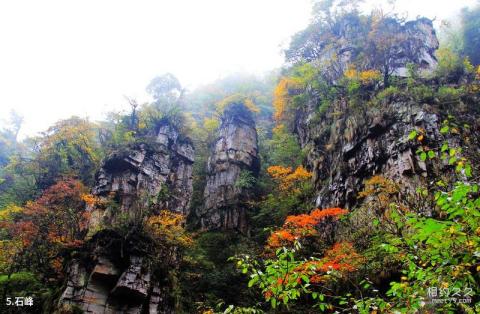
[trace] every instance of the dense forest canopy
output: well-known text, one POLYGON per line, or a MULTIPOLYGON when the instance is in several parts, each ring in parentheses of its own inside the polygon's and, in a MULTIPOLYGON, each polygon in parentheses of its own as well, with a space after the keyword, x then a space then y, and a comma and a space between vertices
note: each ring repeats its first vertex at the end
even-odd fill
POLYGON ((470 313, 480 312, 480 199, 479 194, 480 4, 461 11, 459 24, 444 23, 438 30, 428 18, 409 20, 393 12, 359 10, 362 1, 314 0, 311 23, 292 37, 285 54, 285 66, 264 75, 235 74, 188 91, 172 73, 159 74, 145 87, 153 101, 144 104, 128 98, 129 112, 111 112, 101 122, 75 116, 59 121, 39 135, 19 140, 22 117, 13 111, 0 133, 0 313, 103 313, 112 312, 189 313, 470 313), (20 308, 3 301, 33 297, 33 305, 20 308))

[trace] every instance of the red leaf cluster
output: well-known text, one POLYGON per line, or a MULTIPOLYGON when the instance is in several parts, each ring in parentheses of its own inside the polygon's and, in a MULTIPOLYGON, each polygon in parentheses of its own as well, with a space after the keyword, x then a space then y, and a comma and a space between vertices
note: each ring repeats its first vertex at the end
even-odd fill
POLYGON ((293 215, 287 217, 282 228, 272 233, 268 240, 268 247, 275 248, 290 245, 296 240, 303 237, 313 236, 319 234, 316 228, 320 222, 329 217, 335 220, 339 217, 347 213, 349 211, 339 208, 328 208, 323 210, 317 209, 313 210, 310 214, 293 215))

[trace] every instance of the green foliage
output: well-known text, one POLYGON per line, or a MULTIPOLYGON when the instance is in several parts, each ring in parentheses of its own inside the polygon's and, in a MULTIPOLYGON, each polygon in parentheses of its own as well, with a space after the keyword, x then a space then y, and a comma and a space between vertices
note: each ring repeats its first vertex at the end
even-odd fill
MULTIPOLYGON (((300 249, 300 244, 296 241, 295 248, 290 249, 286 248, 281 248, 277 250, 275 259, 267 259, 263 261, 254 260, 251 255, 242 255, 237 258, 236 264, 243 274, 249 274, 249 278, 248 287, 257 286, 263 293, 267 302, 270 302, 272 308, 275 308, 282 303, 286 305, 297 300, 304 294, 312 293, 308 290, 309 284, 309 277, 299 272, 293 271, 301 266, 303 262, 296 259, 295 255, 296 251, 300 249)), ((235 261, 235 258, 230 259, 235 261)))
POLYGON ((139 119, 139 129, 138 131, 141 136, 147 134, 153 130, 155 130, 163 123, 168 121, 172 125, 181 131, 182 135, 187 135, 188 131, 186 128, 188 127, 185 122, 185 117, 182 111, 182 107, 175 103, 154 103, 150 104, 144 104, 140 109, 138 113, 139 119))
POLYGON ((311 255, 308 259, 302 257, 302 248, 299 241, 295 241, 292 248, 282 247, 277 249, 274 256, 270 258, 257 258, 247 254, 239 255, 230 259, 236 262, 236 267, 249 277, 248 287, 255 287, 261 291, 265 300, 273 309, 280 308, 288 310, 296 305, 305 312, 307 308, 312 306, 322 312, 335 309, 347 311, 352 309, 348 307, 347 297, 352 294, 338 295, 329 288, 334 284, 340 284, 348 277, 347 273, 357 269, 351 263, 357 264, 361 259, 350 244, 336 244, 329 250, 321 254, 317 252, 315 255, 325 255, 320 259, 311 255), (302 299, 303 307, 299 304, 302 299))
POLYGON ((100 141, 103 147, 108 147, 107 150, 109 152, 119 149, 121 147, 127 147, 134 142, 135 138, 135 132, 128 115, 117 112, 108 112, 106 118, 106 120, 101 122, 100 127, 100 141))
POLYGON ((414 99, 418 101, 419 102, 428 102, 432 101, 435 95, 433 88, 423 84, 415 84, 417 85, 412 87, 410 92, 414 99))
POLYGON ((437 50, 436 54, 438 61, 438 65, 435 71, 435 75, 443 82, 453 82, 457 81, 461 77, 464 72, 464 66, 463 59, 455 52, 448 48, 442 48, 437 50))
MULTIPOLYGON (((403 266, 402 272, 404 276, 401 282, 391 282, 387 293, 389 297, 386 301, 394 308, 401 311, 410 312, 424 308, 428 299, 429 288, 447 288, 460 291, 471 289, 476 296, 479 292, 472 266, 479 263, 478 250, 480 238, 476 232, 480 225, 479 211, 480 199, 471 198, 478 190, 478 186, 459 182, 450 192, 437 192, 435 196, 437 204, 446 216, 444 219, 424 217, 415 213, 403 213, 399 211, 392 211, 391 216, 401 235, 387 234, 382 235, 384 242, 380 245, 385 251, 398 257, 403 266)), ((461 305, 453 303, 447 303, 439 306, 445 311, 453 311, 461 305)), ((463 308, 468 309, 473 305, 466 304, 463 308)))
POLYGON ((27 272, 20 272, 9 275, 0 275, 0 290, 3 291, 8 284, 8 288, 11 293, 20 293, 19 295, 15 294, 15 296, 28 296, 31 294, 36 292, 42 288, 42 285, 39 280, 34 274, 27 272))
POLYGON ((339 1, 329 1, 318 1, 314 5, 312 22, 303 30, 297 33, 292 37, 290 45, 285 51, 285 56, 287 61, 293 63, 311 62, 320 58, 323 52, 335 43, 335 37, 339 24, 347 20, 360 32, 364 26, 361 24, 360 17, 358 13, 358 1, 351 1, 347 2, 339 1))
POLYGON ((241 189, 250 189, 254 187, 256 183, 256 179, 252 172, 247 170, 242 170, 239 175, 235 183, 235 187, 237 187, 241 189))
POLYGON ((282 124, 273 130, 272 138, 270 140, 266 140, 265 147, 263 151, 264 155, 262 155, 262 166, 266 169, 270 165, 278 165, 296 167, 302 163, 304 156, 295 136, 289 132, 282 124))
MULTIPOLYGON (((37 276, 29 272, 19 272, 8 275, 0 275, 0 295, 8 297, 14 302, 16 297, 33 297, 33 306, 24 307, 25 313, 43 313, 42 309, 45 301, 49 301, 51 291, 45 287, 44 283, 41 282, 37 276)), ((6 300, 3 300, 0 304, 0 311, 3 313, 12 313, 10 308, 6 307, 6 300)))
POLYGON ((441 102, 449 103, 452 102, 458 102, 461 96, 465 93, 463 88, 462 87, 458 88, 445 86, 441 86, 438 90, 437 92, 437 96, 441 102))
POLYGON ((352 97, 356 96, 361 89, 361 85, 359 81, 354 80, 350 80, 347 85, 346 89, 347 91, 347 96, 348 94, 351 98, 352 97))
POLYGON ((76 117, 59 121, 40 136, 29 138, 18 144, 16 152, 9 157, 9 162, 0 171, 0 208, 10 203, 22 204, 39 194, 41 190, 48 188, 59 178, 68 176, 80 178, 85 184, 91 184, 99 162, 103 155, 103 150, 100 144, 97 125, 86 120, 76 117))
POLYGON ((393 97, 401 93, 397 86, 391 86, 387 88, 386 88, 378 93, 377 94, 375 97, 375 102, 377 103, 381 103, 385 101, 388 101, 393 97))
MULTIPOLYGON (((431 299, 445 299, 444 291, 457 292, 459 298, 464 298, 465 291, 471 291, 472 300, 479 293, 477 272, 480 261, 479 246, 480 248, 480 199, 478 195, 479 186, 471 180, 471 165, 463 158, 459 156, 461 149, 449 147, 446 142, 438 152, 423 149, 418 152, 423 160, 440 158, 449 164, 454 165, 457 172, 463 180, 456 182, 450 190, 442 181, 437 182, 438 190, 431 195, 427 190, 419 189, 418 193, 423 197, 433 197, 436 207, 434 216, 426 216, 416 209, 406 211, 395 203, 391 204, 388 214, 389 221, 387 226, 380 227, 371 250, 380 257, 382 251, 395 258, 401 267, 401 281, 392 280, 385 297, 368 297, 357 300, 357 308, 366 313, 378 307, 387 308, 391 311, 406 313, 434 310, 441 312, 450 313, 461 311, 473 313, 480 305, 474 301, 467 303, 444 302, 433 305, 429 303, 431 299)), ((440 131, 445 135, 451 129, 447 122, 440 131)), ((418 136, 418 131, 412 131, 408 138, 413 140, 418 136)))
POLYGON ((199 235, 195 240, 195 244, 186 251, 180 271, 181 299, 183 312, 188 313, 194 313, 197 307, 216 308, 217 304, 234 304, 240 307, 244 306, 247 307, 255 302, 254 294, 245 289, 247 283, 243 276, 237 272, 234 265, 228 261, 229 256, 255 251, 254 246, 251 240, 233 232, 208 232, 199 235))
MULTIPOLYGON (((20 156, 15 154, 16 155, 11 156, 8 164, 4 168, 0 170, 0 175, 2 179, 0 182, 0 209, 10 204, 24 204, 26 201, 31 199, 40 192, 37 185, 36 175, 38 171, 35 164, 29 162, 20 156)), ((24 157, 29 156, 25 154, 24 157)))
POLYGON ((216 109, 217 113, 221 116, 227 108, 228 108, 234 105, 242 105, 246 107, 250 112, 254 113, 258 113, 260 110, 254 103, 251 99, 241 94, 233 94, 223 99, 216 104, 216 109))
POLYGON ((295 66, 290 70, 290 74, 289 76, 296 80, 296 81, 299 85, 304 86, 308 84, 317 84, 318 82, 318 76, 319 72, 317 68, 310 63, 303 63, 295 66))
POLYGON ((87 120, 75 117, 65 120, 61 120, 47 130, 42 137, 36 139, 37 141, 38 154, 34 161, 34 165, 40 174, 37 178, 37 183, 40 188, 46 188, 55 182, 55 180, 61 176, 76 176, 80 178, 86 183, 92 183, 93 177, 98 163, 101 158, 101 151, 97 137, 97 126, 87 120))
MULTIPOLYGON (((308 201, 312 196, 313 192, 313 188, 310 182, 305 182, 299 193, 285 194, 280 194, 274 189, 267 194, 264 200, 260 203, 258 213, 252 218, 257 226, 268 227, 277 226, 281 224, 289 214, 293 214, 304 213, 308 211, 310 207, 308 201)), ((267 235, 266 230, 258 230, 260 238, 263 238, 267 235)))
POLYGON ((230 95, 239 94, 249 98, 260 110, 258 116, 261 120, 266 119, 270 119, 272 114, 272 92, 276 79, 276 73, 272 72, 260 77, 252 75, 242 74, 232 74, 207 85, 200 87, 185 95, 185 106, 188 111, 191 112, 196 121, 201 122, 206 117, 210 117, 216 113, 216 104, 230 95))
POLYGON ((317 110, 317 114, 320 115, 324 114, 329 109, 330 105, 330 101, 323 98, 320 104, 320 105, 317 110))
MULTIPOLYGON (((256 205, 257 209, 252 219, 254 224, 256 237, 259 241, 263 242, 268 234, 266 227, 280 226, 288 215, 293 214, 306 213, 310 208, 310 201, 313 196, 313 186, 310 179, 311 174, 307 172, 301 166, 295 171, 291 168, 292 172, 284 178, 274 180, 270 177, 261 177, 260 185, 262 186, 262 194, 266 196, 256 205), (292 178, 299 169, 303 169, 305 172, 306 177, 292 178), (283 188, 282 184, 287 184, 283 188)), ((282 168, 287 171, 290 168, 284 168, 280 166, 268 167, 268 170, 272 168, 282 168)))

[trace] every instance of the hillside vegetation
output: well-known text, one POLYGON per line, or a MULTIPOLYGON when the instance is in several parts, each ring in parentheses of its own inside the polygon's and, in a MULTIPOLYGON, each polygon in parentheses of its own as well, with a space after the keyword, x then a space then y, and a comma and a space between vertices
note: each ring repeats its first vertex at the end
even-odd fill
POLYGON ((444 26, 439 40, 431 19, 405 20, 398 15, 377 10, 367 14, 359 11, 357 1, 315 1, 309 26, 293 36, 285 54, 285 66, 264 76, 233 75, 188 92, 172 73, 154 78, 147 87, 153 102, 142 104, 130 99, 130 112, 111 112, 104 121, 93 122, 79 117, 58 121, 42 134, 17 141, 23 119, 14 113, 0 132, 0 313, 480 313, 480 195, 479 191, 480 131, 480 7, 462 10, 460 29, 444 26), (3 301, 18 297, 33 297, 33 306, 17 308, 3 301))

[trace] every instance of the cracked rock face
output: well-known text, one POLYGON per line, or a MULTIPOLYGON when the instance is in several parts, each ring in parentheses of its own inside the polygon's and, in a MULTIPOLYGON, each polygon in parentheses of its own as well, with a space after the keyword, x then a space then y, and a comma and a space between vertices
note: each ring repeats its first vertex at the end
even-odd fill
MULTIPOLYGON (((391 100, 380 108, 371 108, 365 107, 360 110, 351 109, 346 102, 335 105, 334 111, 343 113, 340 117, 332 118, 327 115, 320 120, 312 123, 312 112, 309 108, 298 115, 296 129, 302 147, 308 148, 307 167, 312 170, 315 188, 317 192, 316 206, 321 208, 336 207, 352 208, 359 203, 358 194, 363 189, 364 181, 376 175, 380 175, 398 182, 405 193, 413 193, 419 185, 435 182, 434 178, 444 175, 453 170, 447 165, 440 162, 432 162, 427 165, 416 152, 420 146, 439 147, 446 141, 453 147, 463 147, 465 152, 470 145, 462 141, 462 136, 445 135, 440 132, 445 117, 437 106, 417 103, 409 98, 391 100), (409 135, 412 130, 423 130, 424 138, 421 144, 417 139, 409 140, 409 135)), ((460 103, 456 109, 456 123, 466 123, 473 127, 464 131, 464 138, 479 139, 477 117, 478 111, 460 103)), ((468 152, 478 154, 478 150, 470 147, 468 152)))
MULTIPOLYGON (((181 137, 177 130, 167 122, 159 124, 155 133, 148 136, 144 143, 136 145, 124 152, 115 153, 106 160, 98 173, 92 193, 104 202, 87 209, 91 212, 89 228, 90 239, 86 246, 86 251, 83 258, 76 258, 71 261, 68 272, 66 287, 59 301, 59 308, 77 307, 86 313, 173 313, 173 306, 169 297, 169 287, 155 279, 149 262, 136 241, 132 240, 124 245, 114 231, 102 231, 102 227, 108 227, 115 223, 120 215, 135 214, 145 197, 159 209, 166 209, 188 215, 192 191, 192 169, 194 158, 194 150, 190 141, 181 137), (114 209, 109 205, 113 200, 116 204, 114 209)), ((174 258, 172 263, 164 265, 166 269, 177 266, 174 258)))
POLYGON ((251 112, 242 104, 232 104, 225 110, 221 119, 221 124, 217 132, 217 138, 212 147, 212 151, 207 163, 207 181, 204 193, 204 207, 196 214, 200 216, 201 226, 203 230, 226 229, 237 229, 245 232, 247 227, 245 202, 251 197, 251 191, 236 183, 242 172, 254 177, 258 177, 259 167, 257 136, 255 124, 251 112))
MULTIPOLYGON (((134 210, 134 202, 140 199, 141 202, 153 202, 157 207, 188 215, 192 191, 192 170, 194 159, 194 149, 190 141, 182 138, 174 127, 167 123, 163 123, 158 127, 158 131, 150 136, 149 143, 139 144, 127 151, 117 152, 109 157, 97 174, 96 183, 91 192, 102 199, 114 199, 118 204, 121 212, 128 212, 134 210)), ((92 211, 90 228, 94 229, 96 225, 115 222, 115 215, 111 210, 96 206, 92 211)))

